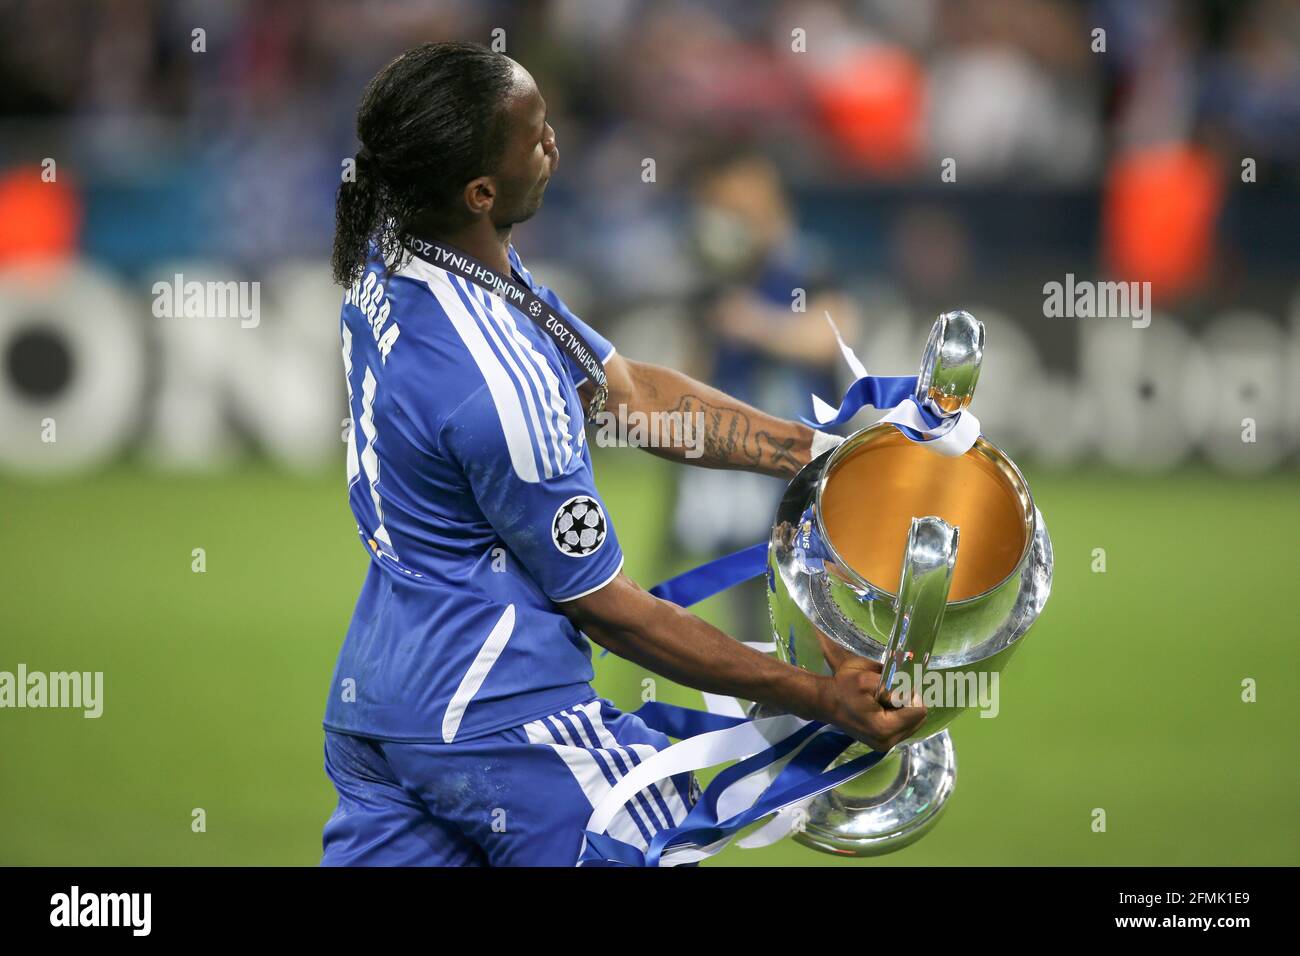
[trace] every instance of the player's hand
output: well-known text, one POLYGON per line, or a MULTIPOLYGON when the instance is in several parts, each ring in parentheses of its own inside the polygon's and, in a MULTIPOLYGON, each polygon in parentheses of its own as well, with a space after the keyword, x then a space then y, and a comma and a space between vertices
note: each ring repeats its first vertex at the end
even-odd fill
POLYGON ((918 695, 913 694, 912 705, 899 708, 883 707, 875 700, 882 670, 880 663, 846 652, 831 661, 834 672, 828 683, 827 721, 877 751, 885 752, 912 735, 926 718, 927 711, 918 695))

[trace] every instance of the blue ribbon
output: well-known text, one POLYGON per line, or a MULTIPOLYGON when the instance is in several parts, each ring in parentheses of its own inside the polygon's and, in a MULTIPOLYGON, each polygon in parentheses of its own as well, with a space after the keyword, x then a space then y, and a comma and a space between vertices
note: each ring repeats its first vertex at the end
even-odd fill
POLYGON ((687 607, 720 593, 741 582, 764 574, 766 570, 768 542, 764 541, 713 560, 661 583, 650 589, 650 593, 656 597, 687 607))
POLYGON ((651 701, 643 704, 635 713, 649 727, 676 739, 687 739, 703 733, 727 729, 748 722, 749 718, 721 715, 680 706, 651 701))
MULTIPOLYGON (((870 406, 879 409, 890 409, 914 395, 918 376, 877 376, 869 375, 858 379, 846 391, 835 417, 823 423, 805 417, 800 419, 806 424, 814 428, 825 430, 849 421, 864 407, 870 406)), ((933 419, 930 427, 936 427, 940 421, 922 409, 922 413, 928 422, 933 419)))
MULTIPOLYGON (((742 582, 766 574, 768 542, 764 541, 711 561, 664 581, 649 590, 652 595, 684 607, 688 607, 724 591, 742 582)), ((600 653, 601 658, 610 653, 607 649, 600 653)))

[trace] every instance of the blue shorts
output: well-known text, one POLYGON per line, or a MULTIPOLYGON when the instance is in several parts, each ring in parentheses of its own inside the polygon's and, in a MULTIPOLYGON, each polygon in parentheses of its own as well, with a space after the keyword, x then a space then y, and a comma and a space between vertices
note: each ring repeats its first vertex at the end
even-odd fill
MULTIPOLYGON (((325 768, 339 795, 339 804, 324 828, 322 866, 575 866, 582 851, 586 826, 596 803, 636 765, 671 742, 664 734, 649 729, 637 716, 622 713, 604 699, 595 700, 505 731, 458 743, 397 743, 326 731, 325 768)), ((693 774, 681 774, 647 787, 619 811, 607 833, 644 850, 655 833, 681 822, 695 799, 693 774)))

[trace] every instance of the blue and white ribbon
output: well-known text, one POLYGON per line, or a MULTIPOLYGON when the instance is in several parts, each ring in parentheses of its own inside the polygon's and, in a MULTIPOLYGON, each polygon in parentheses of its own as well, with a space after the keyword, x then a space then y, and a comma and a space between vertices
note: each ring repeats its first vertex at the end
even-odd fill
MULTIPOLYGON (((723 850, 741 830, 792 805, 800 804, 871 769, 885 754, 871 751, 832 769, 828 769, 855 741, 825 724, 788 715, 750 720, 723 717, 652 702, 636 712, 648 726, 685 739, 642 762, 612 789, 594 810, 588 824, 581 865, 673 866, 697 862, 723 850), (655 834, 644 852, 605 833, 619 809, 642 789, 663 778, 732 760, 739 761, 718 774, 680 824, 655 834)), ((741 844, 749 847, 765 845, 785 836, 798 822, 793 814, 761 829, 741 844)))
POLYGON ((850 347, 845 343, 828 312, 826 318, 835 334, 846 363, 856 378, 843 397, 838 407, 832 406, 815 394, 811 396, 813 405, 813 418, 801 418, 804 423, 816 429, 828 429, 848 422, 863 408, 868 406, 889 411, 878 421, 891 423, 909 439, 943 455, 956 456, 963 454, 973 446, 980 433, 980 425, 977 418, 966 408, 951 418, 941 418, 919 404, 915 398, 918 376, 872 376, 850 347))
MULTIPOLYGON (((581 865, 673 866, 696 862, 720 852, 745 828, 786 808, 804 806, 817 795, 868 770, 884 755, 870 752, 832 770, 828 769, 854 741, 833 727, 787 714, 750 720, 734 697, 706 694, 707 712, 650 701, 635 712, 649 727, 680 741, 643 761, 608 792, 589 818, 581 865), (644 851, 605 832, 622 806, 649 785, 677 774, 706 768, 730 761, 740 761, 717 775, 681 823, 658 833, 644 851)), ((687 607, 767 571, 765 542, 724 556, 655 586, 650 593, 687 607)), ((779 815, 738 843, 747 848, 770 845, 789 834, 799 823, 795 812, 779 815)), ((749 645, 770 652, 775 645, 749 645)))

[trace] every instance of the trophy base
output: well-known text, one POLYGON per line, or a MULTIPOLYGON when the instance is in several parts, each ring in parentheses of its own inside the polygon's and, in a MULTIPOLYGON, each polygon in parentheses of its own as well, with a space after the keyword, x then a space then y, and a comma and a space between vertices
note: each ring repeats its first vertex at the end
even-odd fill
MULTIPOLYGON (((937 824, 954 789, 956 777, 955 749, 946 730, 925 739, 900 745, 870 771, 843 785, 816 797, 806 806, 806 824, 792 835, 796 841, 811 848, 838 856, 867 857, 882 855, 904 848, 924 836, 937 824)), ((851 748, 837 761, 838 765, 854 758, 866 749, 851 748)))

